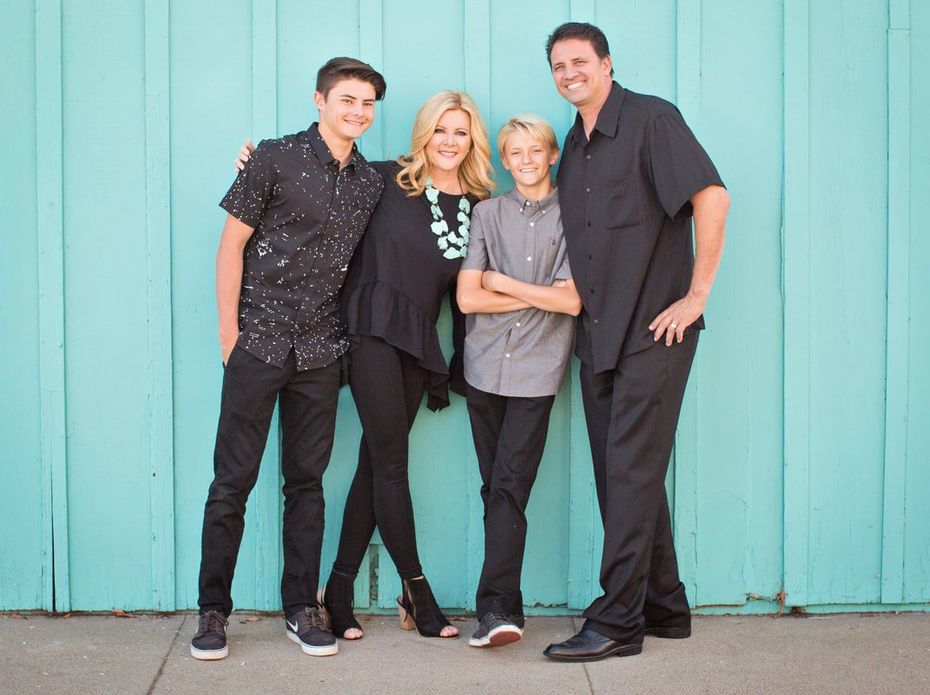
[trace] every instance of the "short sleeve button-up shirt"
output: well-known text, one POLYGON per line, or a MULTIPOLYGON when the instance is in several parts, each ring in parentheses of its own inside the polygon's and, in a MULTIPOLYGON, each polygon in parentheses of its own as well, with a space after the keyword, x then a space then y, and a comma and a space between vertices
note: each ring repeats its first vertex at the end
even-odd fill
POLYGON ((340 357, 349 347, 340 313, 338 300, 350 259, 384 188, 383 179, 355 148, 349 162, 342 170, 313 123, 307 131, 261 142, 220 204, 229 213, 255 230, 245 247, 242 284, 239 305, 239 336, 237 346, 271 365, 282 366, 293 348, 299 371, 326 366, 340 357))
MULTIPOLYGON (((574 340, 574 316, 531 307, 513 312, 469 314, 466 318, 464 365, 466 381, 479 390, 503 396, 536 397, 552 395, 558 392, 568 365, 574 340)), ((561 225, 558 194, 555 190, 539 201, 529 201, 517 191, 513 190, 499 197, 478 203, 473 210, 467 254, 461 269, 480 270, 495 270, 521 281, 542 285, 551 285, 557 280, 572 278, 561 225)))
MULTIPOLYGON (((639 94, 625 89, 615 82, 588 139, 580 115, 566 136, 558 176, 563 225, 575 283, 583 303, 576 349, 579 358, 598 372, 614 369, 620 357, 653 345, 649 323, 670 304, 684 296, 689 289, 693 262, 691 196, 709 185, 723 185, 718 172, 674 105, 657 97, 639 94)), ((702 317, 687 330, 703 329, 702 317)))

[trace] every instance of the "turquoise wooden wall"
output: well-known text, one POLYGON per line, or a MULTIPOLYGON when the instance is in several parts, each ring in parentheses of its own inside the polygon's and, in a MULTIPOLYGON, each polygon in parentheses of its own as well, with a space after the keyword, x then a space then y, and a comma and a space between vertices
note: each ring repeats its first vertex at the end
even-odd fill
MULTIPOLYGON (((920 348, 930 342, 930 240, 918 218, 930 178, 930 79, 930 3, 904 0, 654 0, 504 2, 496 0, 305 2, 294 0, 11 0, 0 27, 3 227, 0 248, 0 440, 0 609, 181 609, 195 606, 201 514, 208 483, 221 380, 213 292, 213 259, 224 215, 216 204, 232 180, 231 160, 242 139, 295 132, 314 118, 311 99, 314 70, 332 54, 355 54, 382 68, 390 88, 362 148, 372 160, 404 153, 415 108, 434 91, 451 86, 472 92, 493 129, 517 110, 543 113, 564 135, 572 115, 551 84, 542 46, 547 32, 566 19, 592 20, 607 30, 620 82, 676 101, 718 165, 733 197, 726 256, 710 305, 668 481, 681 568, 692 602, 706 611, 774 612, 780 602, 813 610, 928 608, 930 593, 930 370, 920 348)), ((531 503, 524 597, 538 610, 583 607, 595 591, 600 539, 576 376, 559 397, 539 481, 531 503)), ((413 435, 411 474, 424 566, 444 606, 471 607, 482 555, 478 478, 463 402, 440 414, 422 411, 413 435)), ((252 499, 235 585, 237 606, 277 609, 281 502, 274 440, 252 499)), ((326 480, 328 528, 323 567, 330 563, 360 430, 348 391, 342 395, 335 452, 326 480)), ((388 558, 376 541, 357 587, 357 606, 389 607, 399 588, 388 558)))

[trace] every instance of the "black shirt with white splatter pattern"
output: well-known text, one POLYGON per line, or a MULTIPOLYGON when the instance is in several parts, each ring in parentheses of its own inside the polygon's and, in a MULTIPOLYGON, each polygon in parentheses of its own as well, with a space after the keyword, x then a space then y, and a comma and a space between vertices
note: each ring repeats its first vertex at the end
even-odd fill
POLYGON ((260 360, 282 367, 292 347, 295 352, 298 371, 323 367, 337 360, 350 347, 339 310, 339 296, 350 260, 384 188, 383 179, 354 146, 349 163, 341 169, 313 123, 306 131, 276 139, 262 141, 219 205, 230 214, 255 230, 245 247, 241 292, 239 302, 239 337, 236 345, 260 360))

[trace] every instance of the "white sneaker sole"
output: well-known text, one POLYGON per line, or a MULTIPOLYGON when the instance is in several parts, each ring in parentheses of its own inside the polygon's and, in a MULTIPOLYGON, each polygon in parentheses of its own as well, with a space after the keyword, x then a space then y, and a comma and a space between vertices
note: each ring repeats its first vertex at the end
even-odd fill
POLYGON ((297 634, 286 628, 285 632, 288 639, 300 645, 302 651, 307 654, 313 656, 328 656, 338 654, 338 643, 322 646, 316 646, 308 645, 302 642, 297 634))
POLYGON ((515 627, 502 627, 491 630, 489 634, 482 638, 475 638, 473 637, 469 639, 469 646, 476 647, 497 647, 507 645, 522 639, 522 630, 515 627))
POLYGON ((228 646, 218 650, 200 650, 191 645, 190 652, 192 657, 199 660, 219 660, 228 656, 228 646))

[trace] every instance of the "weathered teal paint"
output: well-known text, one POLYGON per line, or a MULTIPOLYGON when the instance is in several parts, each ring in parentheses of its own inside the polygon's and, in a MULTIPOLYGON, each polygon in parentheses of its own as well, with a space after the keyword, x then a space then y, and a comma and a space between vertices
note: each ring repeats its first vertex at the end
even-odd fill
MULTIPOLYGON (((902 0, 769 0, 740 4, 718 0, 507 2, 491 0, 436 0, 428 12, 401 0, 361 0, 333 5, 286 0, 135 1, 23 0, 4 15, 0 115, 10 134, 0 171, 6 228, 0 253, 0 323, 3 327, 0 503, 0 609, 185 609, 195 606, 201 513, 211 473, 220 381, 213 288, 214 255, 223 213, 215 205, 231 181, 231 156, 246 135, 262 138, 299 130, 312 118, 313 71, 330 55, 355 54, 384 69, 390 90, 361 146, 372 160, 405 152, 415 110, 440 87, 465 88, 474 96, 492 129, 517 110, 544 113, 564 135, 574 115, 551 86, 541 47, 547 31, 566 19, 594 21, 607 30, 620 82, 676 101, 718 165, 733 194, 728 243, 682 415, 668 488, 682 574, 692 601, 707 612, 771 612, 783 602, 816 611, 926 609, 930 599, 930 369, 920 349, 930 341, 930 238, 922 232, 919 192, 930 186, 930 113, 930 5, 902 0)), ((536 611, 583 608, 597 591, 601 536, 577 375, 574 371, 555 404, 546 452, 531 504, 523 595, 536 611)), ((411 476, 423 563, 442 604, 470 608, 483 549, 478 475, 463 402, 442 413, 422 412, 411 436, 411 476)), ((239 607, 276 610, 281 566, 279 443, 272 435, 249 509, 233 596, 239 607)), ((324 568, 333 560, 344 498, 354 471, 360 428, 348 391, 341 393, 336 446, 328 474, 324 568)), ((400 585, 377 534, 356 586, 357 606, 390 610, 400 585)))

